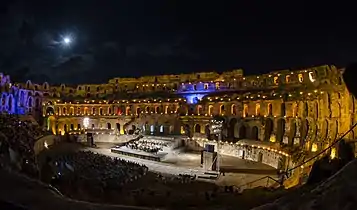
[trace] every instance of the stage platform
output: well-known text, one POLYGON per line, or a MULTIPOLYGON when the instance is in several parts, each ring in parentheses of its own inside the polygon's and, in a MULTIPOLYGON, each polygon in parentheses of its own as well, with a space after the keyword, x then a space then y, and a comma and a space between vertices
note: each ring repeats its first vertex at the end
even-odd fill
POLYGON ((127 156, 143 159, 160 162, 162 158, 163 158, 168 154, 164 152, 159 152, 156 154, 154 154, 138 150, 135 150, 122 146, 123 147, 111 148, 111 152, 127 156))

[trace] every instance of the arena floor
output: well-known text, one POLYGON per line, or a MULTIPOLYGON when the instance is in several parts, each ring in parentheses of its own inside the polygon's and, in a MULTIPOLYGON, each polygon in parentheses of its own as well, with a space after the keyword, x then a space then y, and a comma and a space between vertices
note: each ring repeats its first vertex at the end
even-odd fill
MULTIPOLYGON (((182 151, 176 150, 165 156, 165 158, 162 162, 158 162, 130 157, 114 153, 109 150, 116 145, 109 143, 97 143, 97 148, 85 148, 86 150, 90 150, 94 152, 114 157, 117 157, 144 164, 152 171, 154 172, 177 175, 178 174, 191 174, 202 175, 206 171, 201 167, 200 160, 200 154, 190 153, 186 153, 182 151)), ((277 178, 276 173, 276 169, 264 164, 229 156, 221 156, 221 170, 225 171, 225 176, 220 176, 214 183, 221 185, 241 185, 263 177, 268 175, 274 178, 277 178)), ((265 179, 262 184, 256 183, 259 185, 264 185, 266 181, 265 179)))

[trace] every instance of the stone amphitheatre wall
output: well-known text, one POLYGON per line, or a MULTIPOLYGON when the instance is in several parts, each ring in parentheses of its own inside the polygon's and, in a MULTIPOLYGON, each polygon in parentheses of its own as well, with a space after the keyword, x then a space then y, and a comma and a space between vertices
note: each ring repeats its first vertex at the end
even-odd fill
MULTIPOLYGON (((357 120, 355 105, 357 101, 347 90, 342 78, 343 69, 339 69, 334 66, 325 65, 306 69, 296 70, 283 70, 261 75, 249 76, 244 76, 242 70, 236 70, 219 74, 215 72, 207 72, 194 74, 174 75, 168 75, 134 78, 113 78, 106 84, 97 85, 93 84, 84 84, 71 87, 63 84, 59 86, 52 86, 47 83, 39 84, 33 84, 30 80, 23 84, 11 84, 8 76, 1 75, 3 90, 1 110, 25 110, 33 115, 42 115, 46 120, 46 127, 56 133, 82 133, 85 127, 84 122, 88 117, 89 122, 87 126, 91 128, 108 130, 114 133, 124 134, 133 126, 140 128, 148 134, 161 135, 175 135, 182 134, 192 136, 202 135, 207 136, 210 132, 209 128, 210 120, 215 116, 225 117, 226 123, 223 133, 223 140, 233 144, 242 139, 246 139, 267 142, 277 142, 285 147, 298 148, 313 153, 321 151, 345 133, 357 120)), ((356 128, 345 138, 354 139, 357 134, 356 128)), ((329 153, 336 154, 335 147, 329 153)))

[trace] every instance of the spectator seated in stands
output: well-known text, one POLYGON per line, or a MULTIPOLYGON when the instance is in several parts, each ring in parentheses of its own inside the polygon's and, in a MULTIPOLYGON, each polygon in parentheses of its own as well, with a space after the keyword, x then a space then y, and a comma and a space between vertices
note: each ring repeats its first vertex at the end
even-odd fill
POLYGON ((107 189, 117 189, 120 191, 125 184, 136 180, 143 176, 145 176, 148 170, 146 166, 120 159, 106 156, 87 151, 82 151, 76 153, 60 156, 55 159, 52 164, 55 166, 55 170, 57 175, 53 184, 66 192, 68 188, 75 189, 85 189, 88 191, 96 190, 103 191, 107 189))
POLYGON ((34 146, 35 142, 44 132, 39 125, 27 120, 21 121, 19 117, 15 115, 11 115, 2 113, 4 114, 0 114, 0 145, 1 150, 0 153, 1 168, 10 168, 27 173, 29 175, 37 177, 38 172, 36 160, 34 152, 34 146))

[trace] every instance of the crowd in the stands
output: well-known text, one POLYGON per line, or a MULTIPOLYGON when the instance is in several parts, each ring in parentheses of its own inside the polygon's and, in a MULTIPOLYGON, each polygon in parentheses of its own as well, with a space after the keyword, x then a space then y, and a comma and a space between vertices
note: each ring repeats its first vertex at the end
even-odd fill
POLYGON ((146 175, 148 169, 146 166, 120 159, 98 154, 88 151, 82 151, 58 156, 49 162, 53 169, 54 179, 52 180, 52 184, 58 187, 61 191, 66 192, 71 191, 67 194, 74 194, 73 190, 77 190, 93 192, 93 191, 98 193, 114 189, 120 192, 125 185, 135 181, 146 175))
POLYGON ((0 163, 2 168, 8 168, 14 170, 23 171, 29 173, 32 175, 38 171, 34 151, 34 145, 36 140, 42 136, 44 132, 38 124, 32 121, 28 120, 24 120, 15 115, 4 114, 0 114, 0 163))

